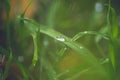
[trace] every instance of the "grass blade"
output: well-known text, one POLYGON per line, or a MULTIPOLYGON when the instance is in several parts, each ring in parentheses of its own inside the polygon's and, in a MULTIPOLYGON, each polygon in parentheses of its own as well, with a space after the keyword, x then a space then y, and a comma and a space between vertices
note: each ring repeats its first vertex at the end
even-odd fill
POLYGON ((4 78, 4 80, 7 76, 9 71, 9 67, 10 68, 13 57, 12 54, 12 50, 10 48, 10 52, 9 55, 10 53, 8 60, 8 61, 5 67, 4 78))
POLYGON ((85 32, 80 32, 73 37, 72 40, 75 41, 81 37, 85 35, 89 35, 87 34, 92 35, 99 35, 103 37, 105 39, 109 39, 109 36, 102 33, 101 33, 94 31, 83 31, 85 32))
POLYGON ((53 2, 48 13, 47 20, 47 26, 53 28, 55 26, 54 21, 55 23, 55 18, 54 20, 57 9, 60 7, 60 0, 53 0, 53 2))
POLYGON ((30 0, 27 6, 21 15, 22 15, 23 18, 25 14, 29 7, 32 3, 34 0, 30 0))
POLYGON ((72 49, 78 52, 80 55, 81 56, 85 59, 89 61, 90 63, 94 64, 98 64, 97 60, 91 52, 90 54, 90 51, 85 48, 81 45, 79 43, 79 45, 75 42, 73 42, 71 38, 69 38, 62 34, 52 29, 48 28, 47 29, 44 25, 43 28, 42 26, 40 32, 45 34, 53 38, 58 41, 62 42, 62 43, 67 45, 68 46, 72 49))

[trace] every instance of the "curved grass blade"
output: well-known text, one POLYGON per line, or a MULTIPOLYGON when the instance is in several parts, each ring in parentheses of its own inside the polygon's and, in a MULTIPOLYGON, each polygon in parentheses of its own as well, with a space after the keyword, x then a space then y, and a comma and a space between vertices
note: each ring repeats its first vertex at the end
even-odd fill
POLYGON ((103 57, 104 59, 106 57, 103 53, 100 46, 98 44, 98 40, 99 38, 103 38, 107 40, 109 40, 109 36, 107 34, 99 32, 93 31, 83 31, 85 32, 80 32, 73 37, 72 40, 75 41, 80 38, 86 35, 96 35, 97 36, 96 39, 96 44, 100 52, 100 53, 103 57))
POLYGON ((110 0, 109 1, 108 7, 107 20, 107 24, 109 31, 108 32, 110 36, 110 39, 109 50, 111 63, 114 70, 116 69, 116 64, 117 66, 116 59, 116 52, 115 54, 116 50, 115 52, 115 46, 113 46, 117 43, 115 41, 117 40, 119 31, 118 26, 118 22, 117 22, 115 10, 111 7, 110 2, 110 0), (110 14, 111 14, 111 15, 110 16, 110 14), (111 20, 111 21, 110 22, 110 20, 111 20), (115 43, 115 44, 114 45, 114 43, 115 43))
MULTIPOLYGON (((93 31, 83 31, 85 32, 80 32, 73 37, 72 40, 73 41, 75 41, 80 38, 86 35, 98 35, 104 38, 105 39, 109 40, 109 36, 105 34, 99 32, 93 31)), ((62 48, 59 53, 61 54, 61 57, 63 55, 66 50, 66 48, 62 48)), ((103 55, 103 53, 100 54, 103 55)))
POLYGON ((34 53, 32 61, 32 64, 30 68, 31 69, 35 66, 38 60, 38 56, 39 50, 38 51, 39 46, 39 42, 40 38, 39 40, 40 34, 39 32, 40 28, 39 26, 38 28, 39 24, 38 23, 31 19, 21 17, 20 15, 18 18, 23 21, 25 26, 27 29, 29 33, 29 35, 31 35, 33 39, 34 49, 34 53))
POLYGON ((82 74, 88 71, 89 71, 90 68, 86 69, 85 69, 77 73, 71 77, 64 80, 74 80, 80 76, 82 74))
POLYGON ((57 40, 63 43, 64 44, 65 44, 71 48, 72 49, 78 52, 80 55, 81 56, 85 59, 89 61, 87 62, 89 62, 95 65, 96 64, 98 64, 98 61, 97 60, 92 53, 81 45, 76 43, 77 42, 73 42, 71 38, 69 38, 62 34, 52 29, 48 28, 47 29, 44 25, 43 27, 39 27, 41 28, 40 32, 45 34, 55 39, 56 40, 57 40))
POLYGON ((34 55, 33 56, 31 68, 33 68, 36 64, 38 60, 38 48, 37 44, 38 40, 37 42, 37 36, 36 35, 32 35, 33 39, 34 49, 34 55))
POLYGON ((72 39, 68 37, 67 37, 59 32, 58 32, 53 29, 49 28, 45 26, 40 26, 32 24, 34 25, 34 28, 40 27, 40 32, 47 35, 52 38, 66 45, 77 52, 78 52, 78 53, 81 57, 82 58, 88 62, 93 66, 95 66, 100 69, 104 71, 102 72, 105 72, 106 73, 102 66, 98 61, 96 57, 87 49, 80 44, 76 43, 78 42, 72 41, 72 39))
POLYGON ((72 40, 74 41, 80 38, 81 37, 85 36, 83 35, 89 35, 87 34, 92 35, 99 35, 103 37, 105 39, 109 39, 109 36, 105 34, 94 31, 83 31, 85 32, 80 32, 73 37, 72 40))
POLYGON ((113 10, 115 9, 111 7, 112 20, 112 24, 111 29, 113 37, 116 38, 118 37, 119 31, 118 22, 115 10, 113 10))

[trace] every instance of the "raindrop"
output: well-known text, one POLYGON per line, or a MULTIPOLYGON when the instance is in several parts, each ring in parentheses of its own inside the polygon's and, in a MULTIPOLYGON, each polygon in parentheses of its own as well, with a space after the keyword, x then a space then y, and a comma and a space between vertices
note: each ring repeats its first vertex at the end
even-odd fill
POLYGON ((95 5, 95 11, 98 12, 102 12, 103 10, 103 5, 99 2, 98 1, 95 5))
POLYGON ((80 49, 83 49, 82 45, 81 47, 80 45, 80 49))
POLYGON ((48 40, 44 40, 44 43, 43 41, 44 46, 48 46, 49 45, 49 41, 48 40))
POLYGON ((57 40, 62 42, 66 41, 65 40, 63 37, 59 36, 55 38, 57 39, 57 40))
POLYGON ((83 32, 86 34, 89 32, 85 31, 83 32))
POLYGON ((23 62, 24 61, 24 57, 22 56, 18 56, 18 61, 23 62))
POLYGON ((109 58, 106 58, 105 61, 108 62, 109 60, 109 58))

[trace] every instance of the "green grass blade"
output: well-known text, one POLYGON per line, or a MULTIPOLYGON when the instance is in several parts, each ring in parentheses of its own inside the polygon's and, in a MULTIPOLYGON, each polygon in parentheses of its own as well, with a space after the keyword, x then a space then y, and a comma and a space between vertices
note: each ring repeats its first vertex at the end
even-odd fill
POLYGON ((44 67, 46 70, 49 80, 59 80, 57 78, 56 71, 54 69, 53 65, 46 59, 44 59, 44 64, 43 62, 44 66, 44 67))
POLYGON ((119 75, 119 70, 120 72, 119 66, 120 68, 119 61, 119 56, 120 58, 119 51, 120 48, 118 40, 119 35, 117 34, 119 34, 119 30, 117 17, 115 11, 111 6, 110 4, 110 0, 109 1, 108 11, 107 18, 107 25, 109 29, 108 34, 109 32, 110 37, 109 48, 110 60, 112 65, 113 71, 112 70, 111 75, 115 80, 119 80, 116 78, 119 78, 120 80, 119 75))
POLYGON ((119 37, 118 36, 119 31, 118 27, 119 29, 118 24, 117 18, 114 8, 111 7, 112 20, 112 24, 111 28, 114 39, 115 38, 119 37))
POLYGON ((38 37, 40 37, 40 33, 39 32, 40 28, 38 26, 40 25, 38 23, 31 19, 25 18, 24 18, 21 16, 19 16, 18 19, 22 20, 24 23, 24 29, 28 28, 27 29, 26 31, 28 31, 28 34, 32 36, 33 40, 34 48, 34 53, 32 61, 32 64, 30 68, 31 69, 35 66, 38 60, 38 56, 39 50, 38 49, 40 45, 39 42, 40 38, 38 37))
POLYGON ((63 47, 58 53, 59 56, 62 57, 67 49, 66 47, 63 47))
POLYGON ((66 74, 67 74, 71 71, 69 70, 65 70, 65 71, 58 74, 57 77, 58 78, 59 78, 65 75, 66 74))
POLYGON ((94 64, 98 64, 97 60, 91 52, 90 54, 90 51, 85 48, 81 45, 76 43, 77 42, 73 42, 71 38, 69 38, 62 34, 52 29, 48 28, 47 29, 45 25, 43 28, 42 26, 40 32, 45 34, 53 38, 58 41, 62 42, 62 43, 67 45, 68 46, 72 49, 78 52, 80 55, 81 56, 85 59, 89 61, 90 63, 94 64))
MULTIPOLYGON (((73 38, 70 38, 64 35, 59 32, 54 30, 54 29, 46 27, 47 26, 41 26, 33 24, 32 24, 34 27, 35 30, 36 28, 40 27, 40 32, 47 35, 52 38, 59 42, 60 42, 66 45, 77 52, 78 52, 78 53, 81 57, 83 59, 90 63, 92 66, 95 66, 100 69, 104 71, 102 72, 105 72, 106 73, 103 68, 101 64, 100 64, 95 56, 87 49, 80 44, 79 44, 76 42, 71 39, 73 38)), ((43 62, 43 66, 47 64, 44 64, 47 62, 43 62)), ((48 76, 52 79, 54 78, 52 76, 48 76)), ((30 21, 28 20, 27 20, 23 19, 28 22, 30 21)), ((64 50, 63 51, 64 53, 64 50)))
POLYGON ((80 78, 80 75, 89 71, 89 67, 88 69, 85 69, 81 71, 76 73, 76 74, 69 78, 65 79, 66 80, 74 80, 78 78, 79 76, 80 78))
POLYGON ((92 35, 90 36, 94 35, 97 36, 96 41, 95 39, 97 47, 98 48, 101 55, 105 58, 106 57, 103 53, 99 45, 98 44, 98 40, 102 38, 107 39, 105 40, 109 40, 109 36, 107 34, 99 32, 93 31, 83 31, 85 32, 80 32, 73 37, 72 40, 75 41, 80 38, 86 35, 92 35))
POLYGON ((37 44, 38 40, 37 42, 37 37, 36 33, 32 35, 33 39, 34 49, 34 55, 33 56, 31 68, 33 68, 36 64, 38 60, 38 42, 37 44))
POLYGON ((80 38, 84 36, 85 35, 99 35, 103 37, 105 39, 109 39, 109 36, 105 34, 99 32, 93 31, 83 31, 85 32, 80 32, 73 37, 72 40, 75 41, 80 38))
POLYGON ((4 80, 7 76, 9 71, 9 69, 11 66, 12 58, 13 58, 12 54, 12 50, 10 48, 10 52, 9 55, 10 53, 8 60, 8 61, 5 67, 4 78, 4 80))
POLYGON ((25 80, 28 80, 28 74, 26 70, 23 65, 18 62, 16 64, 18 65, 20 69, 25 80))
POLYGON ((115 64, 116 66, 115 55, 114 47, 111 43, 109 46, 110 59, 112 63, 112 65, 115 71, 115 66, 116 68, 115 64))
POLYGON ((111 31, 110 26, 111 28, 110 21, 110 0, 109 1, 108 6, 107 17, 107 21, 108 33, 110 34, 111 31))
POLYGON ((53 0, 52 4, 51 5, 50 9, 47 16, 47 26, 50 27, 54 27, 55 26, 54 21, 55 23, 55 17, 57 9, 60 7, 60 0, 53 0))
POLYGON ((30 0, 27 6, 21 15, 22 15, 23 18, 25 14, 29 7, 32 3, 34 0, 30 0))
POLYGON ((111 39, 113 36, 112 32, 112 28, 110 27, 112 27, 110 23, 112 23, 110 21, 110 17, 111 9, 110 0, 109 0, 108 7, 107 17, 107 21, 108 33, 110 36, 111 37, 110 40, 111 41, 109 46, 109 51, 111 63, 114 70, 115 70, 115 55, 114 51, 113 46, 111 43, 112 43, 112 39, 111 39))
POLYGON ((9 19, 9 15, 11 7, 10 2, 12 1, 8 0, 5 0, 5 7, 6 11, 7 21, 9 19))
MULTIPOLYGON (((17 39, 18 37, 20 41, 20 45, 19 46, 23 48, 21 49, 23 53, 21 54, 27 54, 23 52, 27 51, 26 50, 26 44, 28 46, 26 43, 26 41, 29 41, 27 40, 29 36, 29 40, 30 38, 32 42, 29 43, 33 45, 31 45, 32 47, 32 52, 31 57, 32 57, 30 61, 31 61, 31 65, 29 67, 30 70, 33 70, 38 60, 38 50, 39 52, 38 47, 39 44, 37 39, 39 38, 37 32, 38 34, 38 29, 40 28, 34 28, 33 24, 36 25, 38 25, 35 21, 31 19, 25 18, 20 15, 21 16, 17 16, 16 19, 18 27, 17 26, 18 35, 17 39)), ((40 33, 39 34, 40 36, 40 33)))
POLYGON ((6 26, 7 30, 6 28, 7 34, 7 44, 9 48, 11 48, 11 44, 10 39, 11 41, 10 36, 11 36, 10 33, 11 35, 10 30, 10 8, 11 10, 10 0, 5 0, 5 4, 6 16, 6 26))

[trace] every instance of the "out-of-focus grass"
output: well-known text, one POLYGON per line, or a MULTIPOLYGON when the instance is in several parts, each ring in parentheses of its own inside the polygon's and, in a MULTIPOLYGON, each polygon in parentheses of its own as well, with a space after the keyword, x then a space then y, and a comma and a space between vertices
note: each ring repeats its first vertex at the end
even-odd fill
MULTIPOLYGON (((119 80, 120 70, 119 58, 120 56, 119 54, 120 50, 119 32, 117 18, 114 10, 110 5, 110 3, 108 3, 108 13, 106 13, 107 17, 105 21, 104 26, 101 26, 98 21, 94 21, 100 19, 94 19, 95 15, 94 11, 89 14, 88 15, 87 9, 88 7, 91 11, 94 5, 88 6, 87 5, 90 1, 90 0, 88 2, 84 1, 82 2, 86 5, 83 9, 80 4, 79 6, 78 3, 83 1, 72 1, 55 0, 51 1, 51 6, 49 9, 46 19, 45 23, 41 23, 37 22, 33 19, 29 19, 24 16, 26 12, 28 7, 29 7, 33 0, 30 0, 30 1, 24 11, 14 22, 18 27, 14 29, 17 30, 20 34, 20 35, 16 37, 16 38, 20 39, 22 43, 16 46, 18 46, 22 47, 25 42, 24 40, 27 40, 28 36, 32 38, 32 42, 26 46, 34 46, 32 47, 33 49, 32 60, 30 60, 30 64, 28 68, 24 68, 27 66, 25 64, 23 65, 17 61, 14 60, 16 60, 12 55, 15 47, 14 47, 10 45, 15 45, 9 40, 14 40, 10 38, 10 25, 9 16, 10 4, 8 0, 6 0, 6 4, 7 20, 8 25, 7 29, 8 33, 8 42, 9 42, 8 46, 10 49, 10 55, 8 60, 8 64, 6 65, 5 76, 6 78, 8 71, 8 70, 12 61, 18 63, 17 65, 19 65, 24 79, 27 80, 31 77, 31 80, 81 80, 119 80), (84 26, 88 26, 86 30, 84 32, 85 28, 79 28, 81 25, 84 26), (98 23, 99 27, 101 30, 97 33, 98 29, 95 29, 98 23), (105 50, 102 47, 100 43, 104 44, 105 50), (70 29, 72 29, 73 33, 68 31, 66 31, 70 29), (62 28, 66 30, 58 30, 62 28), (68 33, 72 35, 67 36, 65 36, 69 34, 68 33), (109 49, 105 47, 109 46, 109 49), (95 51, 91 51, 92 48, 95 51), (78 28, 77 29, 73 30, 74 28, 78 28), (98 56, 94 55, 97 54, 98 56), (66 35, 63 34, 66 33, 66 35), (34 45, 29 45, 32 44, 34 45)), ((27 47, 23 47, 26 49, 21 49, 24 54, 27 47)), ((92 0, 93 4, 96 3, 94 2, 96 1, 92 0)), ((84 5, 83 3, 82 6, 84 5)), ((29 50, 32 48, 28 49, 29 50)))

